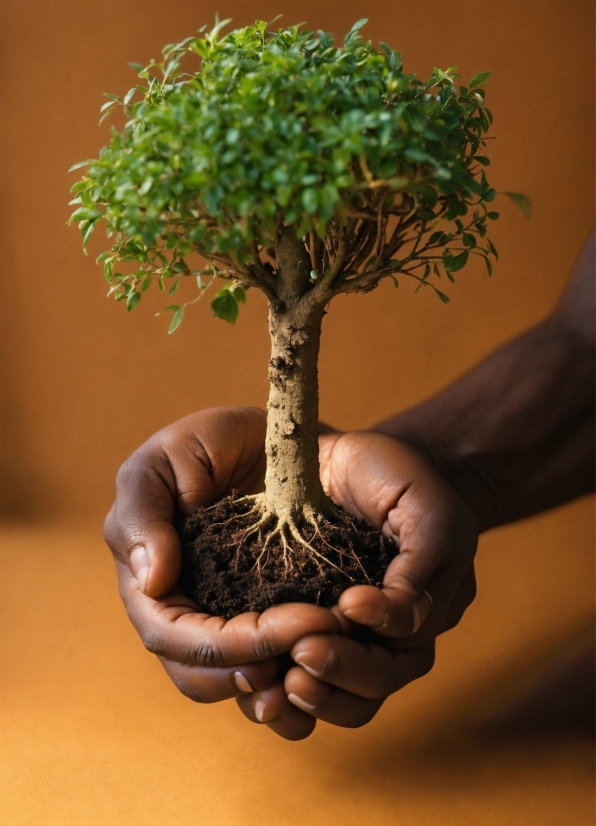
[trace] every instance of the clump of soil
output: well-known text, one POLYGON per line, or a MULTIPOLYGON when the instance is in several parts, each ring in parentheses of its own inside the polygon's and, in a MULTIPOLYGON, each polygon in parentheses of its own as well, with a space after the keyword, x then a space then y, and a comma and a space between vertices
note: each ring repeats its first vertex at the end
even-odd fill
POLYGON ((256 561, 263 548, 256 533, 246 538, 246 533, 259 517, 248 513, 254 509, 254 502, 231 495, 208 508, 201 508, 178 525, 182 548, 183 565, 180 584, 187 595, 199 604, 204 611, 227 619, 247 611, 262 611, 271 606, 287 602, 306 602, 327 607, 335 605, 343 591, 355 584, 372 584, 380 587, 388 564, 397 552, 395 545, 367 523, 345 515, 345 523, 336 525, 321 516, 317 528, 306 526, 303 530, 304 539, 315 549, 315 554, 294 540, 289 540, 285 549, 280 539, 273 540, 262 555, 258 565, 256 561))

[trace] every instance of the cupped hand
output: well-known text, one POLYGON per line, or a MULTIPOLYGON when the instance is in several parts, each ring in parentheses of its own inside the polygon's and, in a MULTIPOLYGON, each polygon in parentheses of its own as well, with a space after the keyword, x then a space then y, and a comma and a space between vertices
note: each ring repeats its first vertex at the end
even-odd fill
MULTIPOLYGON (((180 542, 173 524, 175 509, 187 515, 236 489, 241 493, 255 493, 262 489, 265 466, 264 444, 266 415, 255 408, 214 408, 193 414, 156 433, 124 463, 117 476, 116 498, 104 526, 105 537, 116 561, 121 596, 130 619, 148 649, 159 657, 167 673, 183 694, 198 702, 212 702, 268 689, 274 682, 279 671, 279 655, 286 654, 305 635, 340 632, 340 622, 330 611, 316 606, 301 604, 275 606, 262 613, 245 613, 228 621, 202 613, 197 605, 176 590, 181 564, 180 542)), ((307 736, 315 726, 315 719, 293 706, 282 717, 283 734, 292 740, 307 736)), ((266 719, 265 706, 257 700, 251 710, 262 723, 266 719)), ((273 719, 270 724, 275 731, 277 724, 273 719)))
POLYGON ((264 690, 237 699, 246 716, 254 720, 257 702, 261 714, 276 721, 277 732, 291 734, 296 718, 296 710, 338 726, 357 727, 369 721, 388 696, 429 671, 434 661, 434 642, 437 635, 455 626, 476 594, 473 562, 479 530, 473 513, 421 455, 391 437, 371 432, 322 435, 320 442, 321 475, 326 492, 348 512, 371 523, 394 541, 400 552, 387 568, 382 589, 362 584, 344 591, 334 611, 342 622, 342 633, 309 635, 295 644, 290 654, 297 665, 286 673, 283 686, 277 681, 264 690), (362 634, 363 627, 369 630, 368 638, 362 634))

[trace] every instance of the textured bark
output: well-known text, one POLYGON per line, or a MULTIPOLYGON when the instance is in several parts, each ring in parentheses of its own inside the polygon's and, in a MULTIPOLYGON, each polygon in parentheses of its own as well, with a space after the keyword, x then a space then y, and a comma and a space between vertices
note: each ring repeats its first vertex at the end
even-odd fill
POLYGON ((323 491, 319 475, 318 446, 318 361, 321 325, 325 309, 319 304, 312 304, 307 300, 310 283, 310 257, 304 244, 287 228, 282 234, 276 250, 279 300, 269 302, 269 328, 271 339, 271 359, 269 363, 270 389, 266 441, 267 466, 266 477, 265 514, 276 516, 280 522, 301 523, 304 519, 312 520, 316 513, 328 514, 332 506, 323 491))

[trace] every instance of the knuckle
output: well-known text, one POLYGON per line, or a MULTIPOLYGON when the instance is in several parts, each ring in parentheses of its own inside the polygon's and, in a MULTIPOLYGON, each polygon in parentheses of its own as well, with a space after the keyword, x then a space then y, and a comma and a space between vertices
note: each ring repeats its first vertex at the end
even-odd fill
POLYGON ((116 474, 116 488, 125 487, 135 472, 136 462, 136 453, 134 453, 121 465, 116 474))
POLYGON ((103 535, 106 543, 111 550, 115 550, 116 542, 116 528, 114 512, 114 508, 112 507, 104 520, 103 529, 103 535))
POLYGON ((276 647, 273 642, 267 635, 254 641, 253 648, 255 654, 259 660, 270 659, 277 655, 276 647))
POLYGON ((380 675, 373 686, 371 686, 370 699, 383 700, 400 689, 403 685, 403 681, 395 669, 387 670, 380 675))
POLYGON ((449 615, 446 619, 441 629, 441 634, 451 630, 457 626, 463 618, 466 609, 462 609, 459 611, 449 615))
POLYGON ((359 728, 369 723, 374 717, 382 704, 379 701, 369 706, 365 706, 358 710, 358 711, 345 725, 345 727, 352 728, 359 728))
POLYGON ((420 676, 424 676, 429 673, 432 669, 434 665, 435 661, 435 650, 433 645, 432 648, 428 649, 422 659, 420 669, 420 676))
POLYGON ((217 667, 223 665, 223 658, 220 650, 218 646, 212 642, 208 641, 201 641, 190 650, 187 658, 192 664, 203 667, 217 667))
POLYGON ((156 633, 154 629, 145 629, 140 632, 140 636, 144 646, 148 652, 158 655, 162 655, 164 652, 164 642, 163 638, 160 634, 156 633))

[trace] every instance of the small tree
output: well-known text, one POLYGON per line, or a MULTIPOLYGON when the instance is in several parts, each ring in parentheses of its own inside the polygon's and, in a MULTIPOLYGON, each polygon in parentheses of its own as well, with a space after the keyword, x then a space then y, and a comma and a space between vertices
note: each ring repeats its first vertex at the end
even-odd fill
MULTIPOLYGON (((172 297, 182 278, 196 277, 199 299, 217 277, 227 282, 211 301, 214 315, 234 323, 248 287, 262 290, 268 299, 270 343, 266 492, 256 503, 260 518, 256 528, 268 543, 275 536, 305 544, 299 529, 321 514, 336 520, 339 514, 321 488, 318 461, 318 391, 317 368, 321 323, 329 302, 340 293, 370 292, 384 279, 413 279, 419 288, 431 289, 445 304, 449 299, 435 284, 444 275, 450 282, 473 254, 482 257, 490 276, 497 251, 487 236, 488 223, 499 216, 488 207, 497 194, 484 175, 490 159, 482 152, 492 118, 484 102, 488 73, 481 73, 457 91, 455 69, 435 69, 427 82, 403 71, 401 55, 382 42, 380 51, 360 39, 364 18, 356 23, 338 49, 329 33, 302 31, 297 27, 271 32, 263 21, 222 36, 223 23, 163 50, 164 62, 135 67, 142 82, 122 98, 109 94, 103 117, 122 106, 128 120, 95 159, 73 167, 88 166, 86 177, 73 186, 77 208, 70 220, 79 223, 85 244, 102 218, 116 243, 100 256, 111 295, 132 311, 154 279, 172 297), (181 63, 188 56, 200 59, 200 67, 186 72, 181 63), (192 268, 193 252, 210 263, 207 269, 192 268), (121 262, 135 265, 128 274, 116 270, 121 262)), ((169 332, 177 328, 189 303, 165 308, 173 313, 169 332)))

